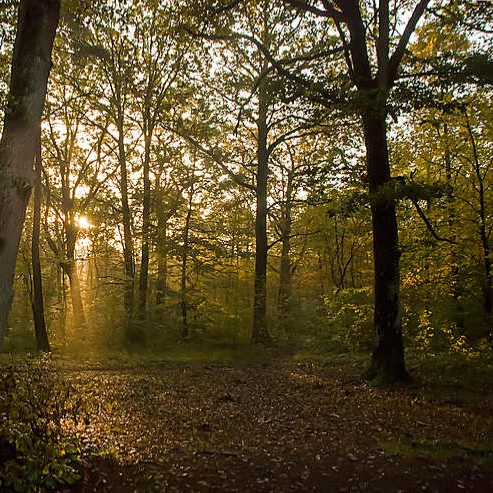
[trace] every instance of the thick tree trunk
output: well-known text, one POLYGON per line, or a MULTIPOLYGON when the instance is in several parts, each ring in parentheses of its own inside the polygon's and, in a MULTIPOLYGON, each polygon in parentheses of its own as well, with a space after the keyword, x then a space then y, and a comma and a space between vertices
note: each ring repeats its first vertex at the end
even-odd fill
POLYGON ((380 112, 371 110, 363 116, 364 133, 367 156, 367 168, 370 192, 373 232, 373 246, 375 279, 374 284, 375 306, 374 319, 375 345, 368 374, 369 378, 386 383, 408 378, 408 374, 405 368, 400 307, 399 248, 395 201, 393 193, 388 155, 385 114, 383 107, 380 112))
POLYGON ((33 315, 35 333, 37 349, 44 352, 50 352, 50 346, 45 321, 41 265, 40 258, 40 237, 41 215, 41 149, 40 136, 38 135, 37 149, 35 163, 35 169, 36 181, 34 186, 33 207, 33 228, 31 248, 33 278, 31 302, 33 315))
POLYGON ((267 263, 268 253, 267 230, 267 189, 268 161, 267 138, 268 134, 267 117, 267 110, 268 106, 265 79, 259 85, 259 114, 257 122, 258 135, 257 140, 257 177, 256 190, 255 255, 254 298, 254 304, 252 334, 252 343, 265 343, 271 341, 267 326, 267 263))
POLYGON ((24 221, 27 204, 35 178, 33 167, 36 145, 45 98, 48 77, 51 66, 51 53, 59 17, 60 0, 23 0, 20 4, 16 39, 13 56, 9 97, 0 147, 0 352, 3 343, 12 297, 12 288, 17 252, 24 221))

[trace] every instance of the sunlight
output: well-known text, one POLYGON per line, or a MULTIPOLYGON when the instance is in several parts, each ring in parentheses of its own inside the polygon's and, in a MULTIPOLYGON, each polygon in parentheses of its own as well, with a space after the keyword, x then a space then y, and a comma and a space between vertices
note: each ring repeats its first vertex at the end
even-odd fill
POLYGON ((80 230, 90 230, 93 226, 90 222, 87 216, 83 215, 78 215, 75 220, 77 225, 80 230))

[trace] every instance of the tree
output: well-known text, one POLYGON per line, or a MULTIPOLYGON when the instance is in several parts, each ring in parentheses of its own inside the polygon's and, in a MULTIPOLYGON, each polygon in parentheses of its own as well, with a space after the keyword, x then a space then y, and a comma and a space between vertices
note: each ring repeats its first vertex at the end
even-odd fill
POLYGON ((12 286, 17 253, 28 201, 35 179, 33 168, 37 140, 45 98, 48 78, 51 67, 51 53, 59 18, 60 0, 22 0, 20 4, 15 45, 13 54, 8 105, 4 120, 4 126, 0 146, 0 351, 2 346, 12 297, 12 286))
POLYGON ((394 160, 398 175, 411 176, 407 181, 412 186, 421 189, 411 202, 416 210, 413 214, 402 202, 403 248, 408 252, 404 263, 409 270, 404 274, 409 295, 409 279, 420 292, 412 302, 414 314, 429 312, 435 335, 444 327, 470 342, 485 335, 491 326, 489 311, 491 304, 490 232, 491 174, 487 162, 491 139, 491 119, 488 110, 491 104, 491 63, 488 57, 488 49, 481 39, 481 32, 488 30, 492 20, 485 17, 478 23, 481 10, 477 4, 451 2, 443 5, 438 15, 431 17, 417 32, 416 40, 410 47, 413 55, 405 70, 407 74, 428 74, 426 80, 416 78, 412 85, 407 87, 407 94, 415 93, 413 99, 407 98, 407 105, 414 109, 412 117, 394 128, 393 135, 394 160), (413 132, 409 133, 409 123, 413 124, 413 132))
POLYGON ((314 123, 307 115, 309 108, 294 97, 274 69, 271 60, 273 56, 281 56, 297 38, 299 27, 293 25, 295 15, 281 5, 265 1, 252 2, 235 2, 222 8, 199 4, 198 11, 205 22, 201 20, 198 28, 190 29, 196 37, 222 43, 217 61, 216 73, 221 79, 215 89, 218 102, 216 113, 222 107, 222 124, 237 141, 229 137, 209 153, 235 182, 253 192, 255 199, 255 264, 252 333, 252 343, 267 343, 271 341, 267 320, 267 275, 269 244, 269 230, 268 217, 271 185, 269 179, 272 169, 273 154, 280 145, 307 131, 314 123), (231 108, 235 109, 236 122, 231 116, 231 108), (235 165, 240 172, 232 171, 235 165), (237 6, 237 11, 230 11, 237 6))
POLYGON ((97 87, 93 89, 92 108, 94 112, 87 115, 90 123, 103 132, 112 145, 108 146, 117 161, 119 173, 116 185, 118 192, 122 250, 123 260, 123 305, 125 314, 124 327, 125 337, 128 343, 141 342, 142 333, 139 327, 133 323, 135 288, 136 264, 134 238, 134 217, 132 207, 132 180, 130 162, 136 143, 137 125, 130 119, 133 87, 136 76, 136 67, 137 49, 134 45, 131 32, 135 27, 134 17, 135 7, 129 4, 118 4, 99 1, 84 5, 84 9, 79 14, 79 26, 78 55, 89 60, 94 71, 98 76, 96 83, 97 87))
POLYGON ((141 5, 141 13, 134 35, 134 43, 137 47, 136 52, 139 56, 140 74, 135 82, 135 112, 138 116, 144 142, 142 161, 142 220, 141 253, 138 293, 138 308, 140 317, 145 320, 147 302, 150 252, 151 214, 152 210, 151 197, 151 168, 158 167, 152 162, 153 154, 154 134, 160 120, 166 120, 165 107, 173 107, 173 98, 176 92, 177 79, 185 73, 187 43, 182 43, 177 39, 173 24, 176 20, 176 13, 160 2, 148 1, 141 5))
POLYGON ((31 245, 32 269, 32 277, 31 300, 33 315, 36 340, 38 350, 49 352, 50 348, 44 313, 44 303, 42 283, 42 277, 40 255, 41 212, 42 187, 41 184, 41 170, 42 166, 41 155, 41 145, 40 136, 38 136, 37 149, 35 160, 35 167, 36 181, 34 186, 33 201, 33 225, 31 245))
MULTIPOLYGON (((373 239, 374 273, 374 293, 375 297, 374 316, 375 346, 367 374, 370 379, 389 382, 407 378, 408 374, 405 368, 400 303, 399 255, 398 228, 396 216, 396 204, 390 167, 387 137, 388 104, 391 91, 397 80, 400 66, 410 39, 430 0, 420 0, 412 3, 414 7, 400 35, 398 31, 399 23, 395 21, 398 11, 397 4, 391 10, 391 1, 385 0, 371 4, 357 0, 338 0, 310 3, 303 0, 286 0, 290 5, 300 10, 330 21, 339 38, 341 50, 346 67, 349 86, 355 88, 349 103, 361 117, 366 153, 366 170, 371 203, 373 239)), ((330 108, 336 102, 325 86, 317 95, 317 101, 330 108)), ((296 75, 295 79, 307 92, 312 90, 306 81, 296 75)), ((278 69, 287 76, 285 68, 277 62, 278 69)))

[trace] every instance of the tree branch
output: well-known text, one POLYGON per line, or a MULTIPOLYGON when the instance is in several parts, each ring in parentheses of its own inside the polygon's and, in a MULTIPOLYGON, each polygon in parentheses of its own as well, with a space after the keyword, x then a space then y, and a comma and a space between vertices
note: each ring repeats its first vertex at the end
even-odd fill
POLYGON ((416 6, 411 17, 408 22, 394 52, 389 61, 388 70, 388 76, 387 83, 389 88, 393 85, 396 79, 398 69, 403 57, 410 38, 415 29, 418 22, 422 16, 430 0, 420 0, 416 6))
POLYGON ((341 13, 332 7, 327 1, 323 1, 324 6, 325 10, 320 9, 314 6, 309 4, 306 0, 285 0, 286 3, 293 7, 305 12, 309 12, 320 17, 337 19, 336 18, 340 19, 341 13))
POLYGON ((437 234, 430 222, 416 200, 415 199, 411 199, 411 201, 415 207, 418 213, 418 214, 424 222, 428 230, 437 241, 441 241, 446 242, 452 244, 457 244, 457 242, 456 241, 441 237, 437 234))

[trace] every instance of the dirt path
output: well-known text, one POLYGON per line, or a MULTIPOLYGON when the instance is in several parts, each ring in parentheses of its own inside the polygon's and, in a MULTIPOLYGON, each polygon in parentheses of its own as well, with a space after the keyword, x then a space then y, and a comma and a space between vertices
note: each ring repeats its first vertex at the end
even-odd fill
POLYGON ((434 388, 431 383, 390 390, 374 389, 338 366, 291 362, 257 364, 248 366, 164 363, 141 366, 114 367, 71 370, 70 377, 83 392, 89 405, 89 423, 84 432, 83 440, 87 455, 84 461, 84 479, 72 490, 81 493, 96 492, 300 492, 309 491, 332 492, 418 492, 493 491, 493 394, 491 385, 467 390, 459 385, 434 388))

